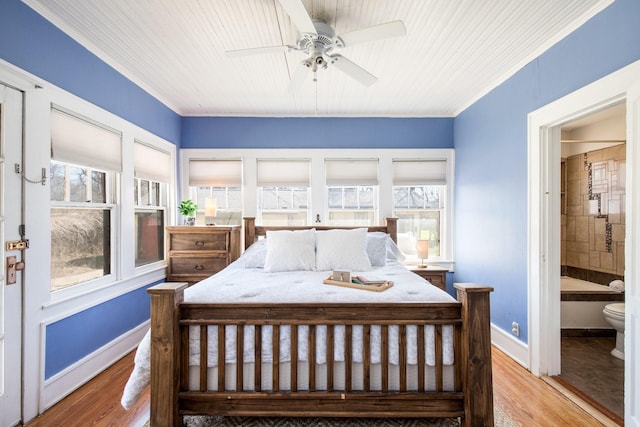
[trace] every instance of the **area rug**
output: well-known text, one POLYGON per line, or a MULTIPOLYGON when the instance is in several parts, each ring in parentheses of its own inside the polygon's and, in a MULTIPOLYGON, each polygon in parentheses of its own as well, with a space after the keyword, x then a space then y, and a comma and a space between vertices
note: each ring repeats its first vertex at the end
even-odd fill
MULTIPOLYGON (((291 417, 226 417, 204 416, 186 416, 183 424, 188 427, 458 427, 460 424, 458 419, 418 418, 313 418, 291 417)), ((494 413, 494 422, 496 427, 518 427, 501 411, 496 409, 494 413)), ((148 421, 144 427, 149 427, 148 421)))

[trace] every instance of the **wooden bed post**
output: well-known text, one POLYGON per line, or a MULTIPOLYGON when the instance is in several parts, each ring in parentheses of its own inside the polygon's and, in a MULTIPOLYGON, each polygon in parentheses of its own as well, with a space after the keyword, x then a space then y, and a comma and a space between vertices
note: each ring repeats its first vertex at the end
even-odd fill
POLYGON ((150 425, 154 427, 181 425, 178 408, 179 378, 180 374, 179 359, 180 354, 179 347, 172 343, 179 343, 178 305, 183 301, 183 294, 188 285, 187 283, 164 283, 151 287, 146 291, 150 294, 151 304, 151 372, 150 425))
POLYGON ((243 217, 244 239, 244 247, 245 249, 255 242, 255 217, 243 217))
POLYGON ((397 224, 398 218, 394 217, 387 217, 389 218, 385 218, 385 224, 387 228, 387 233, 392 237, 393 241, 397 244, 397 224))
POLYGON ((493 288, 485 285, 470 283, 455 283, 454 286, 457 290, 457 299, 462 305, 462 317, 463 321, 462 336, 462 361, 464 380, 464 409, 465 415, 462 425, 467 427, 478 426, 490 427, 494 425, 492 373, 490 324, 490 300, 489 295, 493 288))

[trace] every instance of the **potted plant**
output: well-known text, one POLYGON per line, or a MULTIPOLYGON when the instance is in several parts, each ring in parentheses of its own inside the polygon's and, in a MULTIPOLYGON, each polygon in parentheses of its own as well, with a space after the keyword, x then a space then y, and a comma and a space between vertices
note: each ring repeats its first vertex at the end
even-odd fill
POLYGON ((181 201, 178 207, 180 214, 185 217, 185 225, 195 225, 195 220, 196 212, 199 206, 193 202, 194 201, 190 200, 185 200, 181 201))

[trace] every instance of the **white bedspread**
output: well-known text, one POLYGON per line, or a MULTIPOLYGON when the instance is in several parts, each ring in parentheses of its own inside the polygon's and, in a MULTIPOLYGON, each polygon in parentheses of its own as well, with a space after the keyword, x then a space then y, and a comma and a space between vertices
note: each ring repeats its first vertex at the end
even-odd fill
MULTIPOLYGON (((322 284, 323 279, 329 276, 331 272, 321 271, 266 273, 260 268, 244 268, 244 261, 242 257, 221 272, 185 290, 184 302, 255 302, 259 303, 308 302, 454 302, 454 298, 434 286, 428 285, 422 278, 396 263, 375 269, 361 274, 368 278, 394 281, 394 286, 383 292, 373 292, 322 284)), ((134 370, 126 385, 121 404, 127 409, 135 403, 139 394, 149 384, 149 332, 137 349, 134 370)), ((407 363, 414 366, 417 362, 416 339, 417 329, 414 325, 407 328, 407 363)), ((225 357, 226 363, 236 363, 235 326, 227 326, 225 357)), ((443 361, 445 365, 453 364, 452 327, 443 327, 443 361)), ((317 364, 326 363, 326 327, 320 325, 316 330, 317 364)), ((243 362, 249 363, 254 361, 253 337, 254 327, 245 327, 243 362)), ((426 363, 432 367, 435 363, 433 327, 426 327, 425 332, 425 345, 426 363)), ((280 362, 290 361, 290 339, 288 326, 280 329, 280 362)), ((398 327, 389 327, 389 363, 398 364, 398 327)), ((372 326, 371 331, 371 363, 380 363, 380 327, 372 326)), ((335 330, 334 357, 336 361, 344 361, 344 327, 337 326, 335 330)), ((362 340, 363 328, 355 326, 353 330, 353 362, 362 362, 362 340)), ((307 360, 308 326, 298 328, 298 358, 302 361, 307 360)), ((213 367, 217 362, 217 327, 210 327, 208 364, 213 367)), ((264 328, 262 338, 262 362, 271 362, 271 328, 264 328)), ((190 344, 190 365, 199 364, 199 334, 193 332, 190 344)))

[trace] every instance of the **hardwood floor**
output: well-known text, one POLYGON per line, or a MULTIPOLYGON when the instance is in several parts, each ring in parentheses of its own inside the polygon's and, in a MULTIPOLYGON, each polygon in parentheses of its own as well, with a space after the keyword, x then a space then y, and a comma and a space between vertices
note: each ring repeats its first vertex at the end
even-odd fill
MULTIPOLYGON (((515 425, 528 427, 541 426, 600 426, 604 425, 584 411, 555 389, 540 379, 534 376, 499 350, 493 348, 494 405, 509 417, 515 425)), ((27 425, 31 427, 44 426, 48 427, 61 426, 67 427, 82 426, 115 426, 140 427, 147 421, 149 410, 149 392, 145 392, 133 409, 126 411, 119 405, 122 391, 133 365, 133 353, 131 353, 27 425)))

